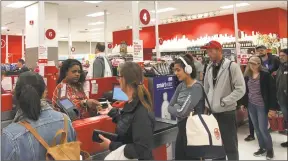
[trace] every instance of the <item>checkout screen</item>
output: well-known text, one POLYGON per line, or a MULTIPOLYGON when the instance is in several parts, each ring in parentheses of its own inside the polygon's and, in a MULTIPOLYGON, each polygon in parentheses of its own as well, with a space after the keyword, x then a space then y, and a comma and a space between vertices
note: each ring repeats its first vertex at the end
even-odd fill
POLYGON ((121 90, 120 86, 114 86, 113 93, 113 99, 119 101, 128 101, 128 96, 121 90))
POLYGON ((59 103, 65 108, 68 109, 74 106, 74 104, 68 99, 63 99, 62 101, 61 99, 59 103))

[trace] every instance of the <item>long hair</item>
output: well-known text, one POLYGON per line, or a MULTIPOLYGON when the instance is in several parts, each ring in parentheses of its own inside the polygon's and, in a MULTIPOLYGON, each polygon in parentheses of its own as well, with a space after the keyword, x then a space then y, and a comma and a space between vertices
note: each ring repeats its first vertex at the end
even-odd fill
MULTIPOLYGON (((192 74, 191 72, 190 77, 194 79, 196 78, 196 74, 197 74, 196 68, 194 64, 194 60, 192 56, 193 55, 187 54, 183 57, 182 57, 186 62, 186 63, 192 67, 192 74)), ((175 64, 179 64, 183 69, 183 70, 185 69, 185 65, 183 61, 181 59, 177 59, 174 64, 175 66, 175 64)))
POLYGON ((43 77, 36 73, 29 71, 28 71, 21 74, 20 75, 15 88, 15 95, 20 108, 26 117, 30 119, 35 121, 38 120, 41 113, 41 99, 46 88, 46 86, 43 77))
POLYGON ((69 69, 73 67, 74 65, 78 65, 80 68, 81 72, 79 80, 79 84, 82 85, 83 85, 86 79, 86 74, 84 73, 82 65, 78 60, 74 59, 68 59, 64 61, 63 60, 62 65, 60 69, 60 72, 59 77, 57 81, 57 84, 61 83, 66 77, 68 75, 66 75, 69 69))
POLYGON ((123 64, 120 69, 120 74, 125 80, 125 84, 131 87, 136 91, 133 96, 133 98, 138 98, 145 108, 150 112, 152 111, 152 102, 151 95, 143 84, 143 73, 141 68, 137 63, 131 62, 127 62, 123 64))
POLYGON ((263 71, 262 60, 260 57, 256 56, 252 56, 248 59, 248 63, 247 65, 244 73, 244 77, 252 77, 252 75, 253 73, 249 64, 250 59, 251 60, 258 63, 259 65, 258 70, 260 71, 258 72, 263 71))

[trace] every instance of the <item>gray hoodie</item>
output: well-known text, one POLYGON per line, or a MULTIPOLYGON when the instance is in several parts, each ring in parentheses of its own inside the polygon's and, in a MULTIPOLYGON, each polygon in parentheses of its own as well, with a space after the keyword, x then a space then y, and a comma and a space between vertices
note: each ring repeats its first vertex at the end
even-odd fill
POLYGON ((243 75, 239 65, 235 63, 232 63, 230 68, 231 72, 232 82, 230 82, 229 73, 229 65, 231 61, 225 58, 225 59, 222 65, 219 70, 215 87, 213 87, 213 75, 212 73, 213 69, 212 64, 208 65, 205 76, 204 81, 204 88, 211 106, 212 110, 212 112, 217 113, 236 110, 237 102, 239 100, 243 97, 246 91, 244 76, 243 75), (231 90, 231 85, 232 83, 233 90, 231 90), (221 105, 221 99, 224 104, 221 105))

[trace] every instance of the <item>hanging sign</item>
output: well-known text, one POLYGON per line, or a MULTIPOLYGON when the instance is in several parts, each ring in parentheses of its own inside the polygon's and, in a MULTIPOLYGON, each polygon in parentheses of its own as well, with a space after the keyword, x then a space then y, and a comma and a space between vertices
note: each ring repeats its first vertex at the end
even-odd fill
POLYGON ((163 39, 161 38, 159 38, 159 44, 162 45, 163 43, 163 39))
POLYGON ((140 15, 140 20, 142 24, 147 25, 150 23, 150 17, 151 19, 149 11, 145 9, 142 9, 140 12, 139 17, 140 15))
POLYGON ((29 23, 30 25, 34 25, 34 21, 32 20, 30 20, 29 23))
POLYGON ((5 40, 3 39, 1 39, 1 48, 4 48, 6 44, 5 40))
POLYGON ((133 57, 133 61, 138 62, 143 62, 143 40, 134 40, 133 43, 134 52, 133 57))
POLYGON ((74 52, 75 52, 75 47, 71 47, 71 51, 74 52))
POLYGON ((108 45, 109 50, 110 49, 114 46, 110 43, 108 45))
POLYGON ((44 45, 40 45, 38 48, 38 59, 47 59, 47 47, 44 45))
POLYGON ((248 64, 248 60, 249 56, 248 54, 241 54, 240 63, 242 65, 247 65, 248 64))
POLYGON ((52 40, 56 37, 56 33, 53 29, 49 29, 45 31, 47 32, 45 34, 47 39, 52 40))

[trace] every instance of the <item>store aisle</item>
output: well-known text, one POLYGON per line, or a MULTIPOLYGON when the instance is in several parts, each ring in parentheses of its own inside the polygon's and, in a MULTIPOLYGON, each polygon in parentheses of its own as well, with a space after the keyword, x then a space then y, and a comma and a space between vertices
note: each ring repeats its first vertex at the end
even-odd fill
MULTIPOLYGON (((248 134, 249 133, 248 124, 241 126, 238 130, 239 147, 240 159, 241 160, 264 160, 266 159, 265 156, 261 157, 255 157, 254 158, 253 153, 257 151, 259 147, 258 146, 258 141, 256 140, 249 142, 245 142, 244 139, 248 134)), ((272 132, 271 134, 273 142, 274 148, 275 158, 272 160, 287 160, 287 147, 286 149, 281 147, 280 144, 285 141, 287 141, 287 136, 280 134, 277 132, 272 132)))

